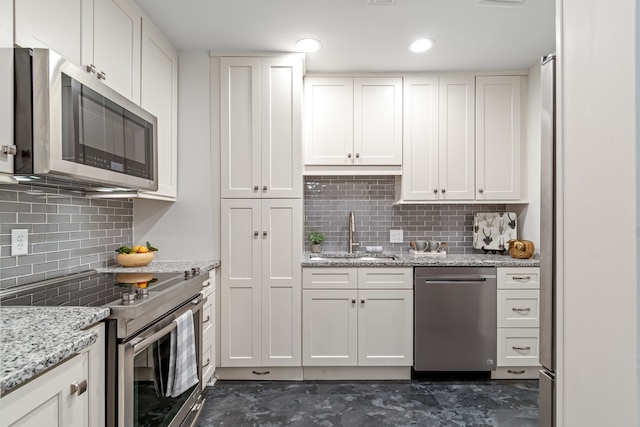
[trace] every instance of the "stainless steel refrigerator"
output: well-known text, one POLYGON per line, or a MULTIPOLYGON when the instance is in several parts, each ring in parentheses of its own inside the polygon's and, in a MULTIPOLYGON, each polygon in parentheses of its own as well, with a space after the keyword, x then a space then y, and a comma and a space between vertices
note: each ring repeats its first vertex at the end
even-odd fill
POLYGON ((539 375, 539 427, 546 427, 555 426, 555 394, 556 356, 555 340, 556 292, 556 152, 556 118, 555 55, 551 54, 542 58, 541 71, 541 120, 542 124, 541 135, 541 163, 540 270, 540 352, 539 357, 542 368, 539 375))

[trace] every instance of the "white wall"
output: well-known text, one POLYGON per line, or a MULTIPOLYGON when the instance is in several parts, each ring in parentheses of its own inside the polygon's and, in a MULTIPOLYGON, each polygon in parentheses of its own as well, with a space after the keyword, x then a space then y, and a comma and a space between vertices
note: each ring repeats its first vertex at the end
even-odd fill
POLYGON ((212 159, 219 155, 216 150, 211 150, 211 136, 210 60, 208 51, 180 52, 179 61, 178 142, 178 200, 174 203, 142 199, 134 201, 134 242, 143 242, 148 241, 160 249, 155 258, 161 260, 206 260, 219 259, 219 177, 218 168, 212 167, 212 159))
POLYGON ((558 373, 560 426, 638 426, 637 304, 636 205, 637 190, 635 88, 636 0, 558 0, 557 5, 560 16, 559 63, 562 188, 561 225, 559 333, 561 337, 558 373))
POLYGON ((526 167, 527 199, 529 203, 520 215, 520 220, 522 227, 520 232, 521 238, 532 241, 535 247, 535 253, 539 255, 540 239, 540 173, 541 143, 541 94, 540 81, 541 71, 540 64, 536 63, 529 69, 527 95, 527 116, 526 139, 526 167))

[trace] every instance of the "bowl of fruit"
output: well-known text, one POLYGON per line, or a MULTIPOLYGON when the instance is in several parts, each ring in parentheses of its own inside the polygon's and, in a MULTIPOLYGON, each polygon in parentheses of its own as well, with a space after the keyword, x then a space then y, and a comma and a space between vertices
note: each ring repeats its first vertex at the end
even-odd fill
POLYGON ((117 249, 116 262, 123 267, 140 267, 145 266, 151 262, 153 258, 153 252, 159 250, 151 246, 148 241, 145 246, 131 246, 133 247, 122 246, 117 249))

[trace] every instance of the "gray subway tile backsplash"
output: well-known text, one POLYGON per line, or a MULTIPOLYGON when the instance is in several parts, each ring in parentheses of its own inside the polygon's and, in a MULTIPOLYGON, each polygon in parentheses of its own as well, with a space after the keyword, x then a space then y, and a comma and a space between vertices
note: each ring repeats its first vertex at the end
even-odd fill
POLYGON ((307 238, 308 233, 315 230, 325 234, 326 239, 322 246, 324 251, 346 251, 348 240, 348 213, 353 210, 356 218, 356 230, 355 237, 361 244, 360 251, 365 246, 383 246, 385 251, 408 251, 408 241, 413 240, 438 240, 447 242, 447 252, 461 254, 479 252, 473 248, 472 236, 473 218, 476 212, 489 212, 504 211, 507 207, 503 204, 476 205, 472 204, 448 204, 394 205, 395 197, 395 178, 391 176, 306 176, 304 183, 304 239, 305 250, 310 250, 310 243, 307 238), (389 243, 389 229, 402 229, 404 233, 404 243, 389 243))
POLYGON ((115 249, 122 245, 131 245, 133 234, 133 201, 129 199, 90 199, 70 194, 62 190, 37 188, 22 184, 1 186, 0 192, 0 290, 2 290, 68 274, 105 266, 114 259, 115 249), (15 257, 11 257, 11 229, 29 229, 29 254, 15 257))

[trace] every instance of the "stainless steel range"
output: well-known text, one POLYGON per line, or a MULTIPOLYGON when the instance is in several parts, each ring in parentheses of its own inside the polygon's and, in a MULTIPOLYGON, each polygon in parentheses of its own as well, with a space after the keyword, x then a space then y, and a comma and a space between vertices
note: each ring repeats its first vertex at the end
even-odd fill
POLYGON ((200 273, 198 268, 182 273, 99 273, 93 270, 57 279, 32 284, 13 292, 2 292, 1 305, 88 306, 106 306, 112 310, 106 321, 107 351, 106 382, 106 425, 123 427, 134 426, 188 426, 196 424, 203 403, 202 392, 202 374, 200 359, 202 352, 202 309, 205 299, 201 295, 202 285, 209 275, 200 273), (197 370, 197 383, 182 390, 173 390, 170 384, 172 333, 176 328, 176 320, 190 317, 186 313, 191 313, 193 324, 193 341, 195 348, 195 364, 193 368, 197 370))

